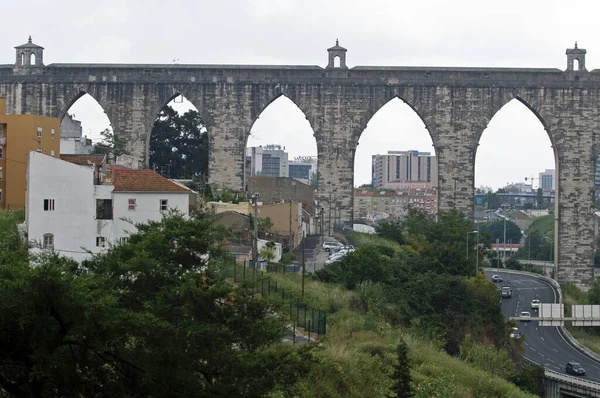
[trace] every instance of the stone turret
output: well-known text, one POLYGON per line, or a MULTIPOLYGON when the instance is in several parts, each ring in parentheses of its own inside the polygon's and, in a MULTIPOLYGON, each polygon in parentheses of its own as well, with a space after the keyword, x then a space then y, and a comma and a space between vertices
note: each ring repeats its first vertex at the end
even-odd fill
POLYGON ((566 50, 567 60, 567 71, 572 72, 579 72, 583 71, 583 72, 587 71, 585 65, 585 61, 586 49, 579 49, 576 41, 574 47, 575 48, 566 50))
POLYGON ((43 61, 43 52, 44 48, 40 46, 33 43, 30 35, 27 43, 19 46, 15 47, 16 53, 15 67, 18 69, 24 69, 35 68, 44 66, 43 61))
POLYGON ((336 39, 336 45, 328 49, 328 62, 327 69, 347 69, 346 62, 346 55, 347 49, 343 48, 344 47, 339 46, 339 40, 336 39), (336 65, 336 58, 339 58, 339 65, 336 65))

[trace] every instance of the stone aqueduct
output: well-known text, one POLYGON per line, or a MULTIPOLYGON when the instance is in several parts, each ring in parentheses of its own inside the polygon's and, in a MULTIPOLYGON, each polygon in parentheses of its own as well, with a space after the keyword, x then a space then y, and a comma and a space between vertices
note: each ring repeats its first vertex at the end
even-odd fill
POLYGON ((301 109, 312 126, 317 143, 319 168, 318 182, 320 202, 324 210, 325 225, 330 220, 329 209, 336 209, 336 215, 346 222, 352 220, 354 154, 360 136, 372 116, 391 99, 398 97, 409 105, 423 120, 432 138, 438 160, 440 211, 458 210, 470 215, 473 210, 475 156, 480 136, 496 112, 513 99, 521 101, 539 118, 551 140, 557 163, 556 260, 559 280, 588 286, 593 280, 593 207, 595 161, 600 147, 600 70, 588 71, 585 66, 585 50, 577 48, 567 50, 567 70, 519 68, 346 67, 346 50, 337 44, 328 50, 328 65, 324 68, 316 66, 183 65, 67 64, 43 65, 43 47, 28 43, 16 48, 15 64, 0 65, 0 95, 7 97, 7 112, 14 114, 39 114, 61 118, 78 98, 87 93, 94 97, 106 112, 116 135, 127 138, 129 152, 148 160, 149 133, 160 110, 177 95, 183 95, 194 104, 207 122, 210 139, 209 181, 214 186, 242 190, 244 185, 244 152, 251 127, 262 111, 279 96, 285 95, 301 109))

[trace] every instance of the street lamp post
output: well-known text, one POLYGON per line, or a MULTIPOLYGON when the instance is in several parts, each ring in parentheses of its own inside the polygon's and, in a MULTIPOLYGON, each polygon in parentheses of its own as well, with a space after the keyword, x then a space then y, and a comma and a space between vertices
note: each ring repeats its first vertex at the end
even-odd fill
POLYGON ((478 261, 479 257, 478 252, 478 243, 479 231, 475 230, 470 232, 469 233, 468 231, 466 236, 467 240, 467 247, 466 258, 468 261, 469 255, 469 235, 471 234, 475 234, 477 235, 476 240, 476 275, 478 272, 478 261))

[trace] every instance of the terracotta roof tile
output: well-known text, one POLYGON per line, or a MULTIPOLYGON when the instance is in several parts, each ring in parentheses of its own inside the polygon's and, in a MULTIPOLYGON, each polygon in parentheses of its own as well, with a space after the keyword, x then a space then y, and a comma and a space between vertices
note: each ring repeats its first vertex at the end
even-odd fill
POLYGON ((121 167, 109 166, 112 170, 112 178, 115 192, 180 192, 191 193, 193 191, 168 179, 149 169, 139 169, 141 170, 126 169, 121 167))
POLYGON ((102 164, 104 161, 104 155, 81 155, 65 154, 61 154, 60 159, 77 165, 81 165, 102 164))

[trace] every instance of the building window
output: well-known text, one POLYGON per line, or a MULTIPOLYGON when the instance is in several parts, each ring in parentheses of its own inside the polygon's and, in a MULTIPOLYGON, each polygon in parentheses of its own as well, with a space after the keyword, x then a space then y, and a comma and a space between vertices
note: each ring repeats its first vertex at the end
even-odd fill
POLYGON ((96 219, 100 219, 109 220, 113 218, 112 199, 96 199, 96 219))
POLYGON ((43 235, 43 248, 46 249, 52 249, 54 246, 54 235, 49 233, 43 235))
POLYGON ((0 203, 2 203, 2 198, 3 200, 2 195, 2 191, 0 188, 0 203))
POLYGON ((53 139, 54 141, 55 137, 55 129, 51 129, 51 139, 53 139))
POLYGON ((55 209, 55 200, 53 199, 44 199, 44 211, 54 211, 55 209))
POLYGON ((42 153, 42 149, 37 149, 38 154, 39 153, 42 153))
POLYGON ((99 237, 96 237, 96 247, 105 247, 106 245, 106 238, 101 236, 97 236, 99 237))
POLYGON ((3 156, 3 148, 0 147, 0 160, 3 156))
POLYGON ((168 209, 168 200, 166 199, 160 199, 160 211, 167 211, 168 209))
POLYGON ((3 178, 3 169, 4 168, 0 167, 0 180, 4 179, 3 178))
POLYGON ((136 200, 135 198, 132 198, 128 199, 128 210, 133 211, 137 210, 136 209, 136 200))
POLYGON ((122 237, 120 238, 119 239, 119 243, 122 244, 126 244, 128 241, 128 237, 122 237))
POLYGON ((38 138, 42 138, 43 134, 43 130, 42 127, 38 127, 37 130, 37 136, 38 138))
POLYGON ((51 150, 51 156, 54 157, 55 155, 55 151, 53 150, 51 150))

